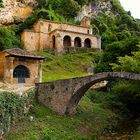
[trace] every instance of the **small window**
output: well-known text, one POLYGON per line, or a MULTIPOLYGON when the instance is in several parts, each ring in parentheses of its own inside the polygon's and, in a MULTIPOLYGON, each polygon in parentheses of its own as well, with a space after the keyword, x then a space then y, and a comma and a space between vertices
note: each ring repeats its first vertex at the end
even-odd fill
POLYGON ((88 35, 90 32, 88 29, 87 31, 88 35))

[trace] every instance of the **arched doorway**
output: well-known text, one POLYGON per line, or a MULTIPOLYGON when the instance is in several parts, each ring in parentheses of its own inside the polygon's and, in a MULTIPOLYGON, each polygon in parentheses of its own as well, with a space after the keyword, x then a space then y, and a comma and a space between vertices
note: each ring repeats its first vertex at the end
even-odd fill
POLYGON ((18 83, 25 83, 25 78, 29 78, 30 76, 30 75, 29 71, 27 67, 23 65, 19 65, 14 69, 13 76, 13 77, 18 79, 18 83))
POLYGON ((85 39, 84 43, 84 47, 87 48, 91 48, 91 41, 88 37, 87 39, 85 39))
POLYGON ((77 47, 81 47, 81 39, 78 37, 76 37, 74 41, 74 46, 77 47))
POLYGON ((52 37, 52 48, 54 48, 55 50, 56 44, 56 39, 54 35, 52 37))
POLYGON ((68 47, 71 46, 71 37, 69 36, 65 36, 63 39, 63 45, 64 47, 68 47))

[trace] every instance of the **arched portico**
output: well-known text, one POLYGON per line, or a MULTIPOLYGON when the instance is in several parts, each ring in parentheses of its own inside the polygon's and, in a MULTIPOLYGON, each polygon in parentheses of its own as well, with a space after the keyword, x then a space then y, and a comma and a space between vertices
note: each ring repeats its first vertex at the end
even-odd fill
POLYGON ((63 41, 63 45, 64 47, 68 47, 71 46, 71 37, 67 35, 65 37, 64 35, 63 41))
POLYGON ((91 41, 88 37, 87 39, 85 39, 84 43, 84 47, 87 48, 91 48, 91 41))
POLYGON ((74 46, 77 47, 81 47, 81 38, 80 37, 76 37, 74 40, 74 46))

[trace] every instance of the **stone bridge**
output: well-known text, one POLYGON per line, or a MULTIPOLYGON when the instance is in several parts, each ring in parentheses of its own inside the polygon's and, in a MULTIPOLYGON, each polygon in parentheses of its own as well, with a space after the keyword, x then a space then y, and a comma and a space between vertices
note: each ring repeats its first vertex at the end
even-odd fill
POLYGON ((38 83, 36 84, 37 90, 37 97, 38 101, 42 103, 50 108, 54 111, 59 113, 60 114, 73 114, 76 110, 76 108, 80 100, 84 95, 88 89, 94 85, 96 83, 100 82, 104 80, 107 80, 111 78, 120 78, 130 80, 134 80, 139 81, 140 79, 140 74, 137 74, 125 72, 102 72, 104 73, 100 73, 88 76, 75 78, 69 79, 60 80, 44 83, 38 83))

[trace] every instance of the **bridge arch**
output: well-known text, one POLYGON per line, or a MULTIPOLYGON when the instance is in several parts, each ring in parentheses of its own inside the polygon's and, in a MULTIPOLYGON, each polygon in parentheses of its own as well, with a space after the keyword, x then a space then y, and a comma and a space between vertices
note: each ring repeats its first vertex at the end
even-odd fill
POLYGON ((140 74, 129 73, 125 72, 104 72, 106 73, 101 73, 93 75, 93 78, 91 78, 91 81, 89 81, 85 84, 76 90, 73 94, 73 95, 69 101, 66 108, 65 114, 67 115, 75 113, 76 109, 78 104, 81 99, 90 88, 91 87, 95 84, 102 81, 107 80, 111 78, 120 78, 128 80, 139 80, 140 82, 140 74))

